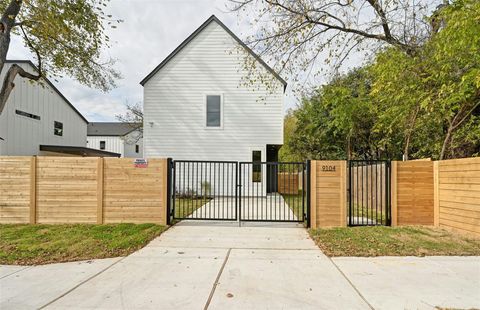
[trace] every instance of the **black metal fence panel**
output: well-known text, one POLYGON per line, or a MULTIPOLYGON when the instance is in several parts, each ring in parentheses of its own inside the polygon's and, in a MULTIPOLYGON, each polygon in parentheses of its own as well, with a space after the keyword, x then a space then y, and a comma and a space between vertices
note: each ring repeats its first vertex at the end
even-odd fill
POLYGON ((278 222, 305 222, 307 213, 306 202, 307 197, 306 176, 306 163, 261 162, 207 161, 178 160, 172 162, 172 219, 247 221, 278 222))
POLYGON ((348 212, 348 222, 349 226, 369 226, 382 225, 387 226, 391 225, 390 179, 390 161, 382 160, 352 160, 348 162, 348 212))

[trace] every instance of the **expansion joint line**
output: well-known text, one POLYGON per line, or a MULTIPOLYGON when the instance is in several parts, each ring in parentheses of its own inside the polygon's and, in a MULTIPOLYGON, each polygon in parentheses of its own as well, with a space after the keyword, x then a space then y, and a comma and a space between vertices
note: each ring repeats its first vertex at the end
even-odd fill
POLYGON ((229 248, 227 252, 226 256, 222 265, 218 273, 215 281, 213 285, 208 299, 205 305, 204 310, 207 310, 214 295, 216 288, 219 283, 219 281, 224 269, 227 262, 232 249, 233 248, 229 248))

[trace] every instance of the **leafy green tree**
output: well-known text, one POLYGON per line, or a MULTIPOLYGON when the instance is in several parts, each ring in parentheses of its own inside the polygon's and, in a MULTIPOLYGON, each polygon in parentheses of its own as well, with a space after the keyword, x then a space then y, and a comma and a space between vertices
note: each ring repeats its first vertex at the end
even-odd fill
POLYGON ((297 151, 297 156, 304 158, 329 159, 360 159, 391 158, 398 155, 398 146, 394 137, 386 139, 383 132, 379 132, 375 127, 380 113, 370 94, 372 81, 368 68, 361 68, 344 75, 338 76, 328 84, 318 89, 313 96, 304 99, 300 107, 293 113, 297 120, 296 129, 286 143, 289 149, 297 151))
POLYGON ((298 155, 298 154, 291 146, 290 140, 294 135, 294 134, 297 129, 297 119, 294 113, 294 110, 290 109, 287 113, 284 118, 284 145, 280 148, 279 155, 279 161, 292 162, 302 160, 302 157, 298 155))
POLYGON ((415 54, 409 54, 396 47, 389 47, 377 54, 372 63, 335 78, 328 84, 319 88, 314 95, 306 99, 294 114, 297 118, 297 128, 290 139, 291 148, 312 158, 389 158, 393 159, 430 157, 440 159, 480 155, 480 2, 473 0, 458 0, 440 9, 431 17, 432 34, 426 42, 417 48, 415 54))
MULTIPOLYGON (((434 90, 431 94, 430 105, 434 115, 438 114, 442 117, 446 128, 439 159, 447 157, 447 151, 452 148, 452 141, 461 128, 468 123, 474 132, 479 133, 480 122, 476 122, 472 115, 480 115, 480 2, 476 0, 458 0, 440 13, 445 25, 427 44, 424 52, 426 61, 424 65, 426 73, 430 80, 434 81, 434 90)), ((476 135, 477 144, 480 139, 480 135, 476 135)))
POLYGON ((5 75, 0 94, 0 115, 3 110, 9 96, 15 85, 13 81, 17 75, 30 80, 39 81, 42 76, 58 77, 65 74, 74 78, 85 85, 106 91, 115 86, 115 79, 120 77, 119 73, 112 69, 113 60, 102 61, 101 51, 109 46, 109 38, 105 31, 106 26, 115 28, 117 23, 122 21, 112 19, 112 15, 107 15, 104 11, 109 0, 76 0, 72 1, 58 0, 1 0, 0 9, 2 13, 0 20, 0 71, 3 71, 10 44, 12 34, 21 36, 27 48, 36 55, 38 62, 38 72, 33 73, 27 72, 17 65, 13 64, 5 75))
POLYGON ((321 101, 321 95, 317 94, 312 97, 304 99, 301 105, 294 113, 297 120, 297 127, 292 136, 288 141, 286 146, 293 150, 295 155, 303 159, 345 159, 345 148, 343 144, 344 138, 335 131, 330 124, 332 117, 321 101))
POLYGON ((435 18, 440 19, 442 25, 438 30, 413 57, 394 49, 389 49, 378 55, 372 70, 375 76, 372 92, 384 111, 377 126, 387 130, 400 130, 404 132, 404 154, 408 155, 411 148, 415 148, 422 154, 428 153, 432 157, 442 159, 454 156, 456 145, 466 147, 464 139, 470 141, 472 151, 480 139, 478 118, 480 107, 480 2, 473 0, 459 0, 446 7, 437 14, 435 18), (413 135, 428 137, 426 141, 417 141, 418 145, 412 146, 410 142, 413 135), (460 130, 466 125, 470 130, 460 130))

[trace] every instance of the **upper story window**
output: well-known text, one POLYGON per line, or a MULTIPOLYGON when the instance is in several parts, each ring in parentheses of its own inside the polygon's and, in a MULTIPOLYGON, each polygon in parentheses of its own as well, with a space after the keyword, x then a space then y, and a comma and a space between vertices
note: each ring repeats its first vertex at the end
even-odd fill
POLYGON ((19 115, 33 119, 38 120, 42 119, 40 117, 40 116, 30 113, 19 110, 15 110, 15 112, 18 116, 19 115))
POLYGON ((220 95, 207 95, 206 98, 206 126, 209 127, 216 127, 218 128, 222 126, 222 96, 220 95))
POLYGON ((106 144, 106 142, 104 141, 100 141, 100 148, 101 150, 105 150, 106 144))
POLYGON ((63 136, 63 123, 56 121, 54 121, 54 135, 61 136, 63 136))
POLYGON ((138 153, 139 153, 139 146, 137 143, 135 146, 135 152, 138 153))

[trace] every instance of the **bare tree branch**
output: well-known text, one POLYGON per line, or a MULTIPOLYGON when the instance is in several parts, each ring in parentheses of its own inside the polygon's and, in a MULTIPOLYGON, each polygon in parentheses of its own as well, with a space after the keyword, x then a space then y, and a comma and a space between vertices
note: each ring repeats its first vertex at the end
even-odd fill
POLYGON ((126 124, 133 129, 139 133, 132 136, 131 135, 129 143, 135 143, 143 137, 143 124, 144 120, 143 107, 140 102, 133 104, 126 104, 126 108, 127 110, 125 114, 120 114, 116 115, 117 120, 121 122, 126 124))
POLYGON ((278 71, 287 71, 290 76, 300 76, 313 69, 305 66, 312 63, 311 57, 321 57, 330 68, 333 62, 335 71, 343 63, 350 53, 364 51, 371 56, 381 47, 387 45, 393 46, 409 55, 415 55, 420 47, 428 39, 430 25, 424 22, 430 16, 433 3, 425 4, 412 2, 408 0, 383 1, 379 0, 361 0, 357 1, 347 0, 231 0, 232 5, 231 10, 241 16, 249 16, 252 26, 259 25, 247 41, 249 45, 278 71), (338 61, 331 61, 334 57, 338 61), (336 37, 335 41, 330 39, 336 37))

